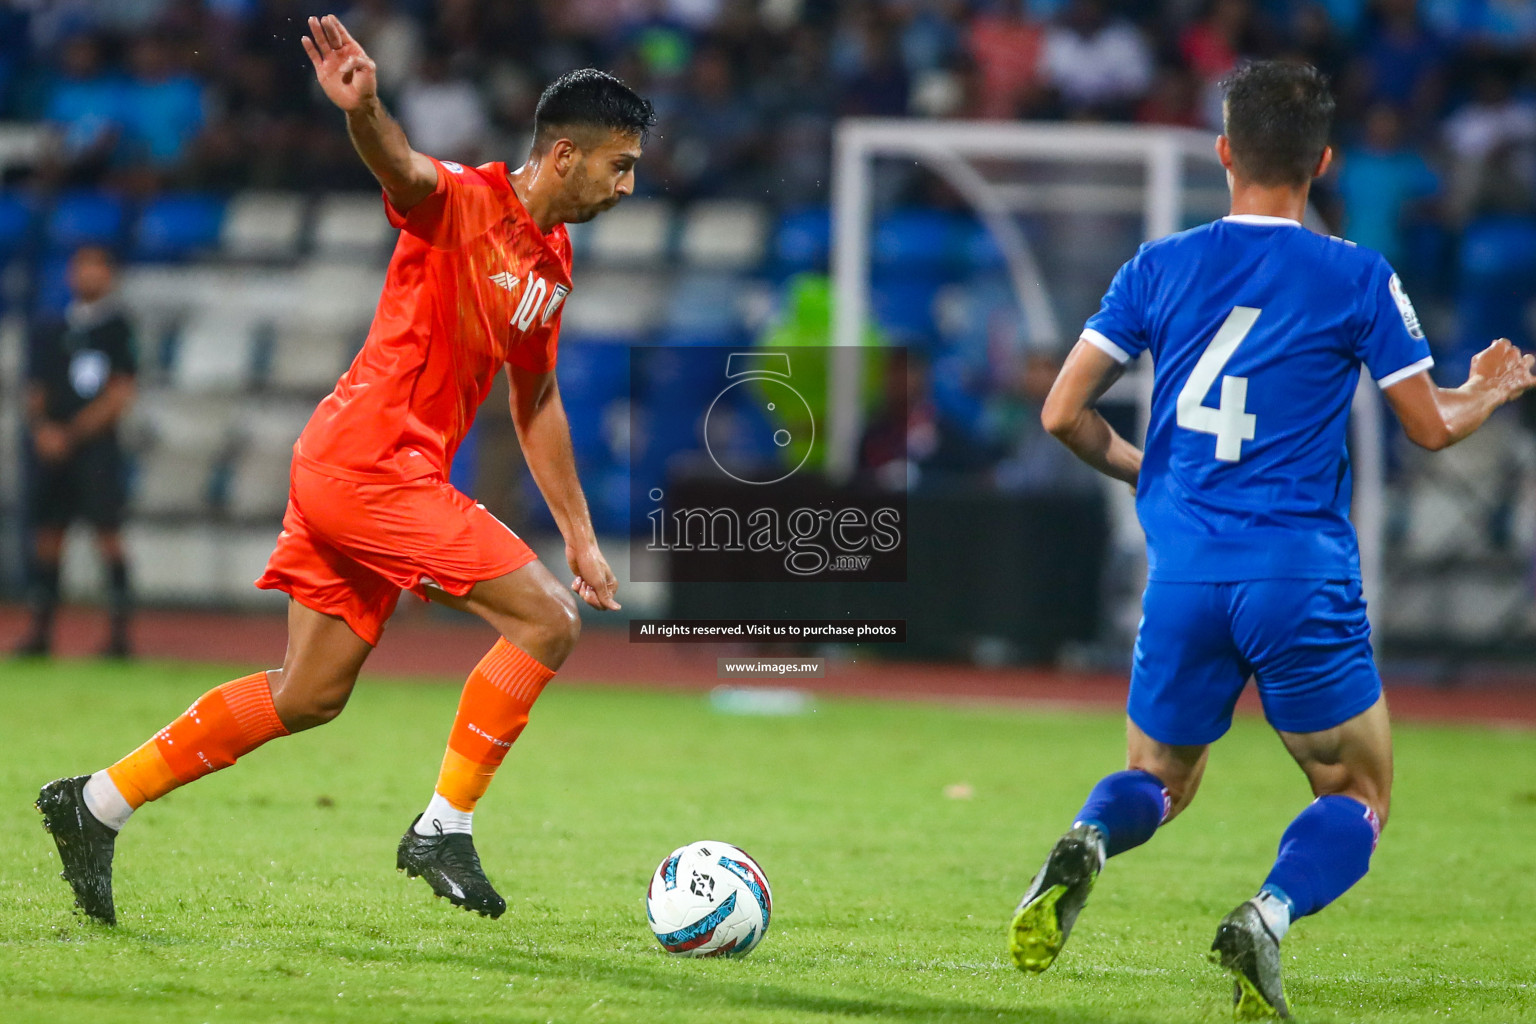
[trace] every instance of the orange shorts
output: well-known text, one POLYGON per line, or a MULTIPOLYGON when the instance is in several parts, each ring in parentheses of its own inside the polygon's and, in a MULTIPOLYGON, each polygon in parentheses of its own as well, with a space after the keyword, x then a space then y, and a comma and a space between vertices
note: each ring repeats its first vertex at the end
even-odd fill
POLYGON ((488 511, 438 476, 362 482, 334 478, 300 464, 296 458, 290 477, 290 493, 281 534, 257 588, 283 591, 308 608, 341 617, 358 636, 375 647, 403 589, 426 599, 426 583, 456 596, 464 594, 477 582, 502 576, 536 559, 532 549, 488 511))

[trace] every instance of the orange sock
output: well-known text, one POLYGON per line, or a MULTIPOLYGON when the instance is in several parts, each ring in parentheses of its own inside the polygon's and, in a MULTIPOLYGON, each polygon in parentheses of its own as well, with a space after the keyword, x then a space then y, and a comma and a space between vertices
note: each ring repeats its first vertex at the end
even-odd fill
POLYGON ((459 811, 471 812, 484 794, 497 768, 528 721, 529 710, 555 672, 503 638, 490 650, 470 674, 463 691, 435 791, 459 811))
POLYGON ((210 773, 234 764, 238 758, 274 738, 289 734, 277 715, 265 671, 223 684, 199 697, 188 710, 133 752, 106 770, 108 777, 133 809, 210 773))

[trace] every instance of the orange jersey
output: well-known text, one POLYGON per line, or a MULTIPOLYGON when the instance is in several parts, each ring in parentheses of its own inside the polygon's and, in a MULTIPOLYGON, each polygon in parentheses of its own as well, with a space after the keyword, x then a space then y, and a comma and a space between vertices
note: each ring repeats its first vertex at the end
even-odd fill
POLYGON ((438 172, 437 189, 403 216, 385 199, 390 224, 402 229, 388 269, 385 285, 365 345, 331 394, 316 409, 294 448, 296 459, 315 471, 341 479, 414 478, 434 473, 446 477, 455 452, 504 363, 537 373, 554 370, 562 305, 570 291, 571 248, 563 224, 543 234, 514 193, 503 162, 472 168, 434 159, 438 172))

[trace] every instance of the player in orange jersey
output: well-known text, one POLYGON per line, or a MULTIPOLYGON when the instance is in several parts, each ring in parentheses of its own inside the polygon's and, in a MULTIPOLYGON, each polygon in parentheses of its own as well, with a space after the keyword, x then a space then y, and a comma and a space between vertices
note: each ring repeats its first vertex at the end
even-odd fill
POLYGON ((591 69, 568 73, 546 88, 537 108, 532 152, 520 168, 493 162, 474 169, 416 153, 378 100, 374 63, 335 17, 311 18, 304 44, 325 94, 345 113, 354 147, 383 187, 386 214, 401 231, 367 342, 332 394, 319 405, 295 446, 284 527, 259 586, 289 593, 289 643, 283 666, 217 686, 137 750, 101 772, 48 783, 37 800, 80 908, 97 920, 115 922, 110 869, 116 836, 134 809, 224 766, 269 740, 326 723, 340 713, 402 590, 482 616, 501 636, 467 679, 432 800, 399 842, 396 865, 457 905, 497 918, 506 904, 484 875, 471 838, 472 811, 526 720, 531 705, 570 652, 580 630, 576 595, 595 609, 617 609, 615 577, 599 549, 578 478, 554 370, 561 311, 570 289, 571 250, 564 223, 588 221, 631 193, 642 143, 655 120, 651 105, 613 77, 591 69), (528 465, 564 537, 573 581, 567 590, 512 531, 446 481, 454 453, 503 366, 510 382, 512 414, 528 465))

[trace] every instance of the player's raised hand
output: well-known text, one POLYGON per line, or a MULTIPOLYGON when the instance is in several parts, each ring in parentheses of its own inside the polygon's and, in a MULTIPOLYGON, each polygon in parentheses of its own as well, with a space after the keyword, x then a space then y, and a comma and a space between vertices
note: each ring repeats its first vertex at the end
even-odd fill
POLYGON ((354 111, 377 96, 376 64, 350 35, 337 17, 327 14, 322 18, 309 17, 308 22, 311 35, 301 37, 302 43, 316 70, 317 78, 327 96, 337 107, 346 112, 354 111))
POLYGON ((577 547, 567 544, 567 559, 574 576, 571 587, 589 606, 601 610, 619 610, 622 606, 613 598, 617 587, 617 581, 609 565, 595 543, 577 547))
POLYGON ((1523 353, 1507 339, 1501 338, 1496 340, 1487 348, 1475 355, 1471 362, 1471 377, 1485 380, 1488 386, 1502 395, 1507 402, 1536 387, 1536 376, 1532 372, 1536 357, 1523 353))

